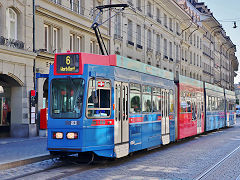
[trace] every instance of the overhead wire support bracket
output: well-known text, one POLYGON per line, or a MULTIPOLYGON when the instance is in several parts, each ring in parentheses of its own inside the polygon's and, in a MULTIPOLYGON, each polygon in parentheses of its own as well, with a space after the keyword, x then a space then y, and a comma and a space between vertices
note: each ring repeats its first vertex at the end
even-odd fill
POLYGON ((103 48, 103 46, 105 50, 107 55, 108 55, 108 52, 102 37, 101 33, 99 29, 99 25, 100 26, 106 22, 110 19, 115 16, 121 12, 127 7, 129 7, 129 5, 127 4, 113 4, 111 5, 106 5, 98 6, 95 8, 99 10, 99 11, 93 22, 93 25, 92 23, 91 27, 94 31, 99 45, 100 50, 103 56, 104 55, 105 55, 103 48), (108 19, 101 23, 100 24, 97 22, 100 16, 103 12, 103 9, 110 9, 113 8, 123 8, 121 9, 112 16, 108 18, 108 19))

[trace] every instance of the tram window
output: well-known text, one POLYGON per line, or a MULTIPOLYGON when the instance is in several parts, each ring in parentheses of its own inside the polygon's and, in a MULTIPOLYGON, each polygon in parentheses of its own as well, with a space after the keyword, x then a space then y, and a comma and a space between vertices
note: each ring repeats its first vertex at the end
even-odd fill
POLYGON ((191 112, 191 102, 189 101, 187 101, 187 112, 191 112))
POLYGON ((51 96, 51 116, 54 118, 79 118, 81 115, 82 108, 83 102, 84 84, 84 80, 82 79, 53 79, 52 81, 51 96))
POLYGON ((130 84, 130 113, 137 113, 141 112, 141 88, 139 84, 130 84))
POLYGON ((208 101, 209 99, 208 104, 208 110, 211 111, 212 111, 212 100, 210 96, 209 95, 208 101))
POLYGON ((105 118, 110 116, 111 88, 111 84, 110 80, 99 79, 98 78, 96 83, 95 80, 96 79, 90 79, 89 82, 88 94, 87 107, 87 117, 90 118, 105 118), (96 101, 94 101, 94 97, 92 96, 96 96, 96 101))
POLYGON ((224 99, 220 99, 220 110, 224 110, 224 99))
POLYGON ((206 110, 209 111, 209 103, 208 99, 209 99, 207 95, 206 98, 206 110))
POLYGON ((143 89, 142 94, 142 111, 145 112, 151 112, 152 110, 151 94, 151 91, 153 89, 149 86, 142 86, 142 91, 143 89))
POLYGON ((180 99, 181 99, 180 103, 181 102, 180 106, 181 108, 181 112, 183 113, 187 112, 187 107, 186 96, 185 98, 186 94, 185 92, 183 93, 182 91, 180 99))
POLYGON ((221 100, 222 99, 218 98, 218 110, 221 110, 221 100))
POLYGON ((170 113, 173 113, 174 111, 174 99, 173 90, 170 90, 170 113))
POLYGON ((153 88, 153 112, 161 112, 161 89, 159 88, 153 88))
POLYGON ((218 110, 218 98, 216 97, 214 97, 215 101, 215 110, 218 110))

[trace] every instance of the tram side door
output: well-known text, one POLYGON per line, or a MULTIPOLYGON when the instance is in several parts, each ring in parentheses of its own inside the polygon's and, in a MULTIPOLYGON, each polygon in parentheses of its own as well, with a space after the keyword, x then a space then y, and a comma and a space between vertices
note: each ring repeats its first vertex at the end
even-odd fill
POLYGON ((201 128, 202 120, 202 114, 201 116, 202 112, 202 104, 201 106, 202 101, 199 97, 198 99, 197 104, 196 112, 197 110, 196 114, 197 118, 197 132, 198 134, 202 132, 202 126, 201 128))
POLYGON ((161 102, 162 112, 161 129, 162 141, 163 145, 168 144, 170 141, 170 128, 169 115, 170 101, 169 90, 162 89, 161 92, 161 97, 162 95, 161 102))
POLYGON ((226 103, 226 126, 229 127, 230 125, 230 119, 229 106, 229 101, 227 98, 226 103))
POLYGON ((114 91, 115 94, 114 99, 115 108, 114 113, 115 111, 114 118, 114 142, 115 146, 114 150, 117 158, 120 158, 129 154, 129 122, 128 101, 129 97, 128 83, 119 82, 115 82, 114 91))

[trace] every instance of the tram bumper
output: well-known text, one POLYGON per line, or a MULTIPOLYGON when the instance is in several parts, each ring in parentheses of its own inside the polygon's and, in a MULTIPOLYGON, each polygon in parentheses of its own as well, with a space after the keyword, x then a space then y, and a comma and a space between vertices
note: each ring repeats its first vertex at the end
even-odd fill
POLYGON ((47 150, 51 152, 55 151, 58 152, 67 152, 72 153, 83 152, 82 132, 80 130, 68 129, 51 129, 50 131, 49 129, 47 144, 47 150))

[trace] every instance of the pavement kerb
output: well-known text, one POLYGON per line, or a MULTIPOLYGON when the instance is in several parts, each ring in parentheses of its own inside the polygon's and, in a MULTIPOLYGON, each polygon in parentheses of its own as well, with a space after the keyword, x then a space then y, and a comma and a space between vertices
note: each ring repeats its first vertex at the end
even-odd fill
POLYGON ((0 163, 0 170, 4 170, 17 167, 19 166, 23 166, 24 165, 33 163, 49 159, 52 157, 48 154, 43 154, 41 155, 35 156, 23 159, 21 159, 14 161, 10 162, 0 163))

